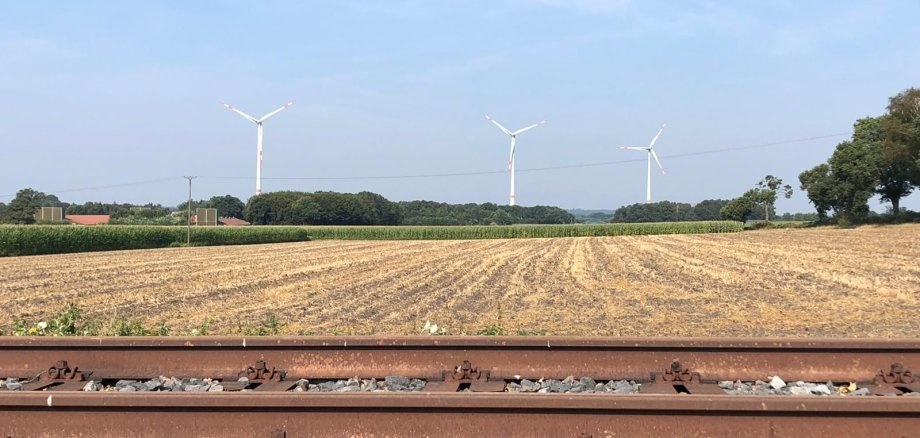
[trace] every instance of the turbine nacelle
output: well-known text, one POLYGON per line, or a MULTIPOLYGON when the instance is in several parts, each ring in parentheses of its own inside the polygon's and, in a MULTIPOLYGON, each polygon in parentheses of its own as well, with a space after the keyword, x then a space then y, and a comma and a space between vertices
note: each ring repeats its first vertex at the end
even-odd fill
POLYGON ((511 187, 509 204, 513 206, 515 202, 514 175, 514 163, 516 139, 517 136, 522 133, 542 125, 546 123, 546 121, 542 120, 532 125, 519 129, 516 131, 511 131, 486 114, 485 117, 488 121, 497 126, 500 130, 511 138, 510 153, 508 164, 511 180, 511 187))
POLYGON ((651 141, 647 147, 642 147, 622 146, 621 149, 628 150, 633 150, 646 151, 648 160, 647 189, 647 197, 646 202, 651 203, 651 160, 654 159, 662 174, 665 174, 665 170, 661 164, 659 159, 653 148, 653 147, 666 127, 666 123, 664 123, 651 141))
POLYGON ((262 193, 261 184, 261 169, 263 161, 263 153, 262 140, 263 130, 262 126, 265 121, 283 110, 291 106, 295 102, 291 101, 283 105, 277 109, 267 114, 260 118, 256 118, 240 110, 229 104, 221 102, 225 108, 238 114, 244 118, 256 124, 258 128, 257 145, 257 159, 256 182, 256 195, 261 194, 262 193))

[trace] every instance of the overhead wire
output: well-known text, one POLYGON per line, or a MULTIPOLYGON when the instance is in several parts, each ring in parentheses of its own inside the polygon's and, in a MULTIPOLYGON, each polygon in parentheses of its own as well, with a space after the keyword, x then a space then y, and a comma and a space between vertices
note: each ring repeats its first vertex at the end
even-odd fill
MULTIPOLYGON (((301 181, 316 180, 385 180, 454 177, 506 174, 508 170, 496 170, 494 171, 477 171, 438 173, 387 175, 345 176, 315 177, 261 177, 266 180, 297 180, 301 181)), ((824 135, 778 141, 745 146, 724 148, 666 155, 661 155, 661 158, 672 159, 736 151, 799 143, 850 135, 850 133, 836 133, 824 135)), ((644 157, 643 158, 570 164, 564 165, 516 169, 517 172, 535 172, 606 166, 620 164, 645 161, 644 157)), ((151 184, 169 181, 180 180, 182 176, 176 176, 140 181, 49 191, 54 194, 101 190, 151 184)), ((204 175, 199 178, 213 179, 242 180, 252 180, 255 176, 232 176, 204 175)), ((0 195, 0 198, 12 198, 17 195, 0 195)))
MULTIPOLYGON (((442 173, 362 176, 299 177, 261 177, 267 180, 376 180, 430 178, 472 176, 498 174, 506 174, 508 170, 497 170, 495 171, 477 171, 442 173)), ((825 135, 751 145, 665 155, 661 155, 661 158, 679 158, 744 150, 804 142, 850 135, 850 133, 836 133, 825 135)), ((645 161, 644 157, 631 159, 596 162, 581 163, 565 165, 517 169, 516 172, 533 172, 604 166, 627 163, 645 161)), ((212 179, 254 179, 253 176, 212 176, 201 176, 212 179)))
MULTIPOLYGON (((156 179, 123 183, 119 183, 106 185, 88 187, 57 190, 53 190, 47 191, 52 194, 67 193, 86 191, 91 191, 134 186, 150 184, 181 179, 183 177, 178 176, 174 177, 167 177, 156 179)), ((11 195, 0 195, 0 198, 12 198, 17 195, 13 194, 11 195)))

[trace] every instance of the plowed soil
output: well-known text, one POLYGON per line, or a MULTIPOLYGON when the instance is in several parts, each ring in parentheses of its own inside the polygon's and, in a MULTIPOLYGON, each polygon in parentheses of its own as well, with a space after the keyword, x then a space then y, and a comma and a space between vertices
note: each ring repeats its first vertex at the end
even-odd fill
POLYGON ((0 325, 7 330, 17 318, 33 322, 49 317, 71 302, 81 306, 89 319, 139 318, 149 325, 165 322, 177 334, 184 334, 212 319, 210 334, 237 334, 275 314, 284 334, 417 334, 428 320, 454 334, 474 334, 486 327, 501 328, 507 333, 542 332, 553 335, 674 336, 757 336, 920 337, 920 224, 849 229, 768 230, 730 234, 460 241, 330 241, 230 247, 181 248, 6 258, 0 259, 0 325))

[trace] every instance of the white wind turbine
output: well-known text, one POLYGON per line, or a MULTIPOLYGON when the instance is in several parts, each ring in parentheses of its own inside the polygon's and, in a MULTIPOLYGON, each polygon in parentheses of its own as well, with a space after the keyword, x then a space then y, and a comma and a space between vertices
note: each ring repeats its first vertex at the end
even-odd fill
POLYGON ((628 150, 637 150, 646 151, 648 155, 647 176, 647 194, 646 203, 651 203, 651 160, 654 158, 663 175, 665 172, 653 148, 654 145, 665 128, 667 124, 663 124, 658 132, 651 141, 648 147, 631 147, 625 146, 620 148, 628 150))
POLYGON ((489 115, 485 115, 486 119, 494 124, 503 132, 511 137, 509 165, 510 177, 510 201, 509 205, 514 206, 515 204, 515 185, 514 162, 515 154, 516 136, 524 132, 546 123, 545 121, 540 121, 534 124, 512 132, 490 117, 489 115))
POLYGON ((223 103, 223 106, 232 111, 237 113, 248 120, 257 124, 257 160, 256 183, 256 195, 261 194, 261 170, 263 158, 263 122, 276 114, 292 105, 293 101, 288 103, 258 119, 243 112, 229 104, 223 103))

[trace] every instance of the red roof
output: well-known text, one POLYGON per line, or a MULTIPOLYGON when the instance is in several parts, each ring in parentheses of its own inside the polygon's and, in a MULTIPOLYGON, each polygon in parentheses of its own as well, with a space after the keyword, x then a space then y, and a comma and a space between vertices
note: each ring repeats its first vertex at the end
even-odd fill
POLYGON ((65 215, 65 219, 75 224, 82 225, 89 225, 108 224, 110 219, 110 215, 65 215))
POLYGON ((227 226, 246 226, 251 224, 244 220, 236 218, 230 217, 219 217, 219 222, 227 226))

